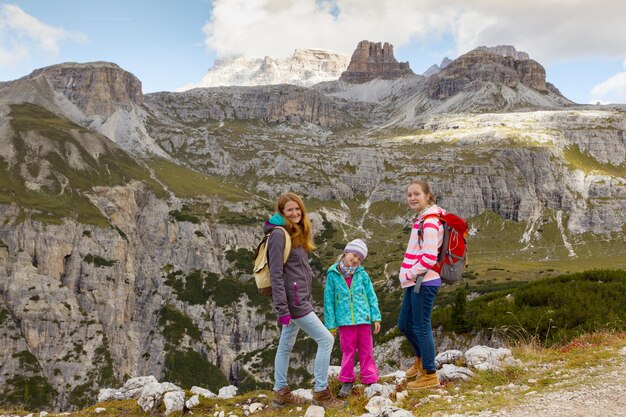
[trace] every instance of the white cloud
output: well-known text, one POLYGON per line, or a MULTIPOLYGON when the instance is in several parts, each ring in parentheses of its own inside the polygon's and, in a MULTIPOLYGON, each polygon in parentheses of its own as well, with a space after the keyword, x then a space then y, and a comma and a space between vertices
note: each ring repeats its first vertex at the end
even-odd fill
MULTIPOLYGON (((599 102, 603 104, 612 103, 626 103, 626 71, 615 74, 601 83, 594 86, 591 91, 591 96, 596 98, 590 101, 593 103, 599 102)), ((624 68, 626 68, 626 58, 624 61, 624 68)))
POLYGON ((542 63, 550 63, 569 59, 601 56, 620 57, 626 53, 626 26, 623 21, 626 14, 626 2, 619 0, 534 0, 512 1, 469 0, 459 16, 458 24, 457 49, 461 53, 480 45, 510 44, 521 50, 528 52, 532 58, 542 63))
POLYGON ((351 53, 359 41, 363 40, 392 42, 396 47, 409 43, 413 39, 423 40, 441 34, 446 28, 446 22, 453 17, 449 9, 438 5, 438 0, 330 0, 214 0, 212 18, 203 29, 207 36, 205 45, 220 57, 232 55, 284 57, 291 54, 297 48, 315 47, 351 53))
POLYGON ((87 38, 84 34, 77 32, 69 32, 61 28, 51 26, 26 13, 18 5, 4 4, 0 6, 0 66, 14 66, 29 59, 35 53, 42 53, 55 57, 59 55, 60 45, 64 40, 69 39, 79 42, 86 42, 87 38))
POLYGON ((626 2, 619 0, 534 0, 512 1, 480 0, 449 0, 445 2, 437 0, 213 0, 213 15, 204 27, 207 47, 221 57, 232 55, 285 57, 297 48, 318 47, 351 53, 361 39, 391 42, 397 48, 414 41, 429 42, 447 33, 455 39, 457 53, 464 53, 480 45, 512 44, 540 62, 547 63, 575 58, 599 56, 623 56, 626 51, 626 26, 623 22, 626 11, 626 2))

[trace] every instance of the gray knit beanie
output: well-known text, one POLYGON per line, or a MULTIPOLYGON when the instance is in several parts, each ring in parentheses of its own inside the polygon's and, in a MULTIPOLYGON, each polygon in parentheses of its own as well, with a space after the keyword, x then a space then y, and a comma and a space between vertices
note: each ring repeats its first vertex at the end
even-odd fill
POLYGON ((358 255, 362 261, 366 258, 368 251, 367 246, 363 240, 359 239, 355 239, 348 243, 345 248, 343 252, 346 253, 352 253, 358 255))

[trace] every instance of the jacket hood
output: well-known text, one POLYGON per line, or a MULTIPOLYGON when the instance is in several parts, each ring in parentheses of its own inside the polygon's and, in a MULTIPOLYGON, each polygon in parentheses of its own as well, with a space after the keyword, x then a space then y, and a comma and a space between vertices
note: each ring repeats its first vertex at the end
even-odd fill
POLYGON ((277 226, 284 226, 287 224, 286 223, 282 215, 278 213, 276 213, 267 221, 270 223, 277 226))
POLYGON ((282 226, 282 227, 286 226, 286 223, 284 219, 279 213, 276 213, 272 216, 271 216, 269 220, 264 223, 263 229, 264 233, 267 233, 277 226, 282 226))
POLYGON ((437 214, 442 216, 446 214, 446 210, 440 207, 435 204, 434 204, 427 208, 423 211, 419 213, 416 219, 419 220, 423 219, 426 216, 432 214, 437 214))

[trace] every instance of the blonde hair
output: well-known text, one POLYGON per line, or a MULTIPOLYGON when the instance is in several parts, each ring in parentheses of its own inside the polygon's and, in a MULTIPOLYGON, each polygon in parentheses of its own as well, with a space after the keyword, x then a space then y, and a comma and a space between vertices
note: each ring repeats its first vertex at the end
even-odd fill
POLYGON ((408 188, 412 185, 419 185, 423 193, 427 195, 428 197, 427 203, 430 205, 436 203, 436 198, 435 194, 431 191, 431 189, 429 185, 426 181, 420 180, 413 180, 407 185, 406 190, 408 192, 408 188))
POLYGON ((279 197, 276 203, 276 209, 283 217, 286 223, 286 228, 290 235, 293 247, 303 247, 308 252, 310 252, 316 248, 312 240, 312 230, 303 201, 298 195, 292 192, 287 192, 279 197), (296 202, 300 208, 302 217, 299 223, 292 223, 284 214, 283 212, 285 205, 290 201, 296 202))

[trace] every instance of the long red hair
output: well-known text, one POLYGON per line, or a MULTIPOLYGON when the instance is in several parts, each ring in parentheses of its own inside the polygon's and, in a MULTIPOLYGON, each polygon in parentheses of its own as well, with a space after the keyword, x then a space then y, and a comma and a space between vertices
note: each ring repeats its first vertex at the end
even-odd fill
POLYGON ((286 223, 286 228, 290 235, 293 247, 303 247, 307 252, 311 252, 315 247, 312 238, 311 224, 307 215, 306 209, 302 200, 298 195, 292 192, 287 192, 279 197, 276 204, 276 209, 283 217, 286 223), (297 224, 290 221, 287 217, 282 214, 285 206, 290 200, 297 203, 301 211, 302 216, 301 219, 297 224))

